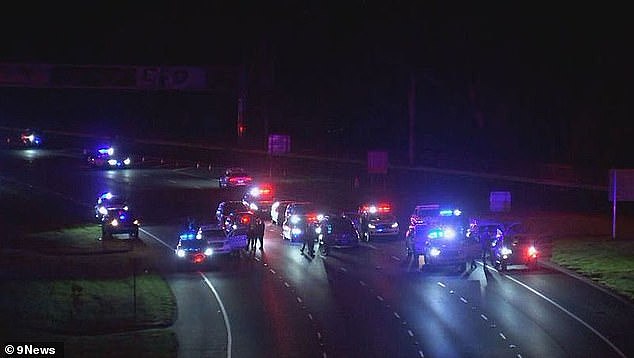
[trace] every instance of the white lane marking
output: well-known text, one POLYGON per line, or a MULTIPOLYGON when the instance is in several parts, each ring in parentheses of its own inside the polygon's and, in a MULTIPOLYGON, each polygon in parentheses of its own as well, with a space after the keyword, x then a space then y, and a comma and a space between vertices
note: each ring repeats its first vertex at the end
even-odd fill
POLYGON ((410 330, 408 330, 408 333, 410 337, 413 337, 414 335, 414 333, 410 330))
POLYGON ((450 290, 449 292, 450 294, 454 294, 455 293, 454 290, 450 290))
POLYGON ((302 303, 303 302, 301 298, 299 296, 297 297, 296 298, 298 302, 298 303, 302 303))
POLYGON ((483 320, 488 321, 488 317, 486 315, 482 314, 480 316, 483 320))
POLYGON ((269 270, 272 274, 276 274, 276 271, 272 269, 269 269, 269 270))
POLYGON ((142 228, 139 228, 139 230, 157 241, 162 244, 170 250, 175 249, 169 245, 159 238, 153 234, 146 230, 142 228))
POLYGON ((367 246, 374 250, 378 250, 379 249, 375 246, 371 244, 366 244, 366 246, 367 246))
POLYGON ((168 182, 175 184, 178 183, 174 180, 170 180, 172 179, 168 180, 168 182))
POLYGON ((465 304, 469 303, 468 302, 464 297, 460 297, 460 300, 465 304))
POLYGON ((322 341, 320 340, 322 340, 322 336, 320 332, 315 333, 317 334, 318 340, 322 341))
POLYGON ((394 259, 396 261, 400 261, 400 258, 399 258, 395 256, 391 256, 393 260, 394 259))
POLYGON ((284 285, 288 288, 290 288, 290 284, 288 282, 284 282, 284 285))
POLYGON ((313 317, 311 313, 308 313, 308 317, 312 322, 313 318, 313 317))
POLYGON ((382 296, 378 295, 376 297, 379 301, 383 302, 384 300, 384 298, 382 296))
POLYGON ((347 269, 345 267, 341 267, 340 270, 343 272, 347 272, 347 269))
POLYGON ((441 282, 437 282, 437 284, 441 287, 446 288, 446 285, 441 282))
POLYGON ((364 281, 359 281, 360 285, 364 286, 368 286, 367 285, 364 281))
POLYGON ((396 312, 393 312, 394 316, 398 319, 400 319, 400 315, 396 312))
POLYGON ((507 337, 501 332, 500 331, 499 335, 503 340, 507 340, 507 337))
POLYGON ((594 328, 580 318, 540 292, 524 283, 508 275, 503 275, 507 278, 528 290, 551 304, 584 326, 596 335, 612 348, 619 356, 625 358, 626 356, 618 347, 594 328))
POLYGON ((418 351, 419 355, 420 358, 424 358, 425 357, 423 352, 420 350, 418 351))
POLYGON ((212 284, 202 272, 199 272, 204 281, 210 289, 214 295, 218 303, 222 313, 226 328, 227 332, 227 358, 231 358, 232 346, 232 339, 231 328, 228 316, 226 310, 220 297, 218 293, 212 284))
POLYGON ((322 358, 327 358, 327 356, 326 352, 322 352, 322 358))

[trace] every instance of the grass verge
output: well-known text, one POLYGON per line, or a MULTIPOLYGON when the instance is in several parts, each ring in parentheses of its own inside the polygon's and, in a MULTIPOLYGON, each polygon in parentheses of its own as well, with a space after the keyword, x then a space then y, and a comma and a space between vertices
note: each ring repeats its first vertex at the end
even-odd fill
POLYGON ((100 229, 98 225, 90 224, 31 234, 12 241, 12 247, 0 251, 0 273, 4 276, 0 282, 0 337, 2 341, 50 341, 65 342, 65 356, 115 357, 124 356, 153 357, 176 357, 178 343, 174 332, 169 328, 176 316, 176 301, 168 284, 157 272, 157 264, 147 258, 154 257, 153 248, 145 245, 139 240, 115 240, 99 241, 100 229))
POLYGON ((552 262, 578 272, 610 288, 634 301, 634 240, 614 240, 609 237, 570 237, 553 240, 552 262))

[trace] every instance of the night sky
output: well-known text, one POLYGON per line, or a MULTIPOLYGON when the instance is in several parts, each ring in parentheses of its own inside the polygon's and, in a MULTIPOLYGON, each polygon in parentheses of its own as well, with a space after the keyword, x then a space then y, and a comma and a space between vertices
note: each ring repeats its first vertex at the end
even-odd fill
MULTIPOLYGON (((269 118, 269 131, 289 133, 308 150, 321 141, 334 150, 347 147, 350 152, 387 148, 395 158, 408 155, 408 90, 412 77, 416 82, 416 161, 432 164, 456 159, 557 163, 594 168, 634 166, 630 137, 634 134, 631 105, 634 56, 631 49, 632 22, 623 7, 553 7, 534 4, 489 4, 469 2, 438 6, 427 2, 348 1, 316 1, 258 2, 153 2, 132 8, 125 2, 77 2, 75 7, 60 8, 57 2, 39 2, 3 9, 0 16, 0 62, 156 65, 245 65, 249 70, 250 135, 263 134, 262 116, 269 118)), ((191 110, 187 115, 193 121, 227 120, 228 114, 209 114, 191 110)), ((126 112, 126 103, 120 102, 115 111, 126 112)), ((131 110, 140 116, 147 114, 142 107, 131 110)), ((233 122, 223 128, 234 129, 233 122)))

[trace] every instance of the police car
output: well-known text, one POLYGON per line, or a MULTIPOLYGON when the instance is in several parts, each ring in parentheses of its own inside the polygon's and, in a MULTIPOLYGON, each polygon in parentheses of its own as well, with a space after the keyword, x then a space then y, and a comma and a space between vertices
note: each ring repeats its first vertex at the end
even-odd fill
POLYGON ((111 209, 107 209, 106 213, 101 220, 102 234, 103 239, 111 238, 115 234, 128 234, 130 238, 138 238, 140 223, 138 219, 134 217, 130 211, 122 208, 115 208, 111 209))
POLYGON ((96 203, 94 207, 95 213, 95 217, 97 220, 97 222, 101 222, 104 216, 108 214, 108 210, 117 209, 121 209, 128 212, 129 208, 125 198, 121 196, 112 194, 111 192, 106 192, 99 196, 96 203))
POLYGON ((320 206, 311 202, 294 202, 289 204, 285 212, 285 219, 282 226, 282 237, 293 242, 307 240, 317 240, 318 235, 315 231, 319 224, 325 217, 325 210, 320 206))
POLYGON ((406 234, 406 245, 408 256, 421 257, 423 267, 438 266, 456 266, 461 270, 466 269, 467 263, 472 262, 477 256, 479 252, 479 246, 476 240, 469 236, 470 223, 460 209, 449 208, 426 212, 426 216, 421 216, 414 224, 410 226, 406 234))
POLYGON ((20 133, 20 144, 25 147, 37 147, 41 146, 42 142, 42 136, 40 132, 36 130, 32 129, 26 129, 20 133))
POLYGON ((90 166, 99 168, 114 169, 118 169, 129 168, 132 164, 132 160, 131 156, 121 152, 117 150, 113 147, 101 147, 92 152, 87 155, 87 161, 90 166))
POLYGON ((178 243, 174 251, 179 263, 201 264, 207 261, 207 258, 213 254, 213 250, 208 241, 203 239, 202 228, 190 229, 185 232, 180 234, 178 243))
POLYGON ((388 203, 381 203, 377 204, 365 204, 360 206, 358 210, 360 217, 359 229, 363 240, 368 241, 372 238, 381 237, 398 237, 400 233, 399 223, 392 211, 392 206, 388 203))
POLYGON ((243 197, 243 201, 253 212, 257 212, 259 217, 266 218, 270 216, 272 206, 275 202, 274 198, 275 196, 275 191, 273 185, 268 183, 262 183, 249 187, 243 197))

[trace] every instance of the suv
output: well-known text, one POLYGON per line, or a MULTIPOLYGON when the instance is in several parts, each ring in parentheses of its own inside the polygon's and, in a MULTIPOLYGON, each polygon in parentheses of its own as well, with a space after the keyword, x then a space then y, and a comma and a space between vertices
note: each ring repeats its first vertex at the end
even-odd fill
POLYGON ((219 185, 222 189, 222 187, 228 187, 245 186, 251 184, 252 178, 245 169, 237 167, 228 168, 223 175, 219 177, 219 185))

